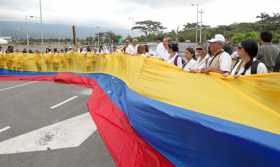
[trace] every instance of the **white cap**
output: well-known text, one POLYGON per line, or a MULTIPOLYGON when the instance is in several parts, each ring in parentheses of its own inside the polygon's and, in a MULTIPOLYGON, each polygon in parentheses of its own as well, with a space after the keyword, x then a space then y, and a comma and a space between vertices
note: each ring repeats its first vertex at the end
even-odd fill
POLYGON ((217 42, 221 43, 225 43, 225 37, 221 34, 216 34, 215 37, 210 40, 208 40, 209 43, 213 43, 217 42))

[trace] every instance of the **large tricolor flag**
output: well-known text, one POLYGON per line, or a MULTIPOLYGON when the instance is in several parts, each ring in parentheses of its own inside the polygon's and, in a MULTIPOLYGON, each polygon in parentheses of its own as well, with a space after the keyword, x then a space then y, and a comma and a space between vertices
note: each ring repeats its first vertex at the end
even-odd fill
MULTIPOLYGON (((280 73, 243 77, 236 79, 223 77, 216 74, 195 74, 184 72, 174 66, 155 59, 138 56, 120 55, 102 55, 86 58, 85 65, 89 72, 83 73, 87 70, 77 70, 80 65, 71 69, 77 61, 65 58, 65 64, 61 63, 61 67, 56 67, 59 72, 48 72, 45 66, 39 69, 46 72, 36 72, 36 69, 21 72, 12 70, 8 70, 6 66, 0 70, 0 80, 33 80, 62 82, 66 84, 76 84, 92 88, 93 93, 88 101, 88 108, 103 140, 111 154, 117 166, 122 167, 163 167, 167 166, 192 167, 280 167, 280 73)), ((34 67, 39 60, 34 60, 34 67)))

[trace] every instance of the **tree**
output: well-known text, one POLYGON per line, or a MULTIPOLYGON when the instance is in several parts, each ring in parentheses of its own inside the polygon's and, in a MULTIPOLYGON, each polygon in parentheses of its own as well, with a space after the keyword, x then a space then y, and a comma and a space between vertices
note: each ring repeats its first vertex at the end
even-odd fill
MULTIPOLYGON (((199 31, 200 27, 201 26, 197 26, 197 23, 185 23, 187 24, 183 25, 183 29, 176 35, 178 35, 177 37, 178 41, 182 42, 183 41, 189 40, 191 41, 195 41, 196 39, 196 29, 198 28, 199 31)), ((202 39, 205 39, 206 37, 206 29, 208 29, 211 27, 206 25, 201 25, 202 31, 202 39)))
POLYGON ((168 37, 172 40, 170 41, 177 41, 178 37, 178 35, 176 31, 174 30, 172 30, 172 31, 168 33, 168 37))
POLYGON ((244 40, 249 39, 253 39, 257 41, 259 41, 259 34, 257 32, 253 31, 251 32, 241 33, 237 33, 233 35, 232 40, 232 42, 236 44, 239 43, 244 40))
POLYGON ((119 42, 120 40, 120 38, 123 38, 119 35, 116 35, 116 34, 110 31, 106 32, 100 32, 95 34, 95 38, 94 41, 96 44, 99 40, 99 44, 105 44, 103 43, 110 44, 115 44, 119 42))
POLYGON ((261 22, 263 22, 267 21, 270 17, 270 15, 264 12, 261 12, 263 13, 259 13, 261 14, 255 17, 258 19, 260 19, 261 22))
POLYGON ((271 17, 269 14, 265 13, 261 13, 260 15, 255 18, 257 18, 261 20, 256 23, 259 23, 261 26, 261 30, 265 30, 276 31, 279 29, 280 23, 280 13, 273 13, 273 14, 271 17))
POLYGON ((163 25, 162 27, 162 23, 156 21, 148 20, 144 20, 146 21, 142 21, 136 22, 136 26, 132 27, 132 30, 138 30, 144 33, 147 38, 148 36, 148 35, 152 33, 157 34, 166 29, 163 25))
POLYGON ((197 23, 188 23, 185 25, 183 25, 183 31, 187 31, 194 30, 197 28, 197 23))
MULTIPOLYGON (((216 34, 223 34, 226 39, 230 40, 235 43, 239 43, 243 40, 251 38, 252 39, 259 40, 259 32, 264 31, 271 31, 273 34, 273 43, 280 43, 280 13, 274 13, 270 15, 266 13, 261 13, 255 17, 259 19, 255 22, 249 23, 243 22, 245 23, 236 23, 229 25, 221 25, 216 27, 212 27, 203 25, 202 36, 202 41, 205 42, 210 39, 216 34)), ((173 40, 177 40, 181 42, 188 40, 195 41, 197 24, 195 23, 187 23, 183 26, 182 30, 178 31, 173 30, 167 33, 169 37, 173 40)), ((134 27, 133 29, 143 30, 142 31, 145 35, 138 37, 139 41, 143 42, 147 41, 152 42, 156 41, 156 37, 160 34, 156 34, 149 30, 148 26, 143 26, 142 24, 138 24, 139 27, 134 27)))

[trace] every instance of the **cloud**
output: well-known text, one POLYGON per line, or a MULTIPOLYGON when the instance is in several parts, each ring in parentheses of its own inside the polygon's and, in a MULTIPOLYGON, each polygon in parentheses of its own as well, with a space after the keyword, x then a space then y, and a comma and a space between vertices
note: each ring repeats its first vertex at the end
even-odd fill
POLYGON ((122 2, 127 2, 136 4, 150 7, 151 8, 168 7, 174 7, 187 6, 187 5, 199 3, 200 4, 205 4, 210 2, 213 0, 119 0, 122 2))
POLYGON ((9 9, 13 10, 24 11, 36 8, 37 6, 37 9, 39 5, 39 1, 37 0, 24 0, 24 4, 23 1, 19 0, 0 0, 0 5, 1 3, 0 10, 3 9, 9 9))
MULTIPOLYGON (((279 12, 279 7, 280 1, 271 0, 261 1, 254 1, 254 8, 248 8, 248 6, 252 6, 252 1, 237 0, 233 1, 217 0, 100 0, 42 0, 43 14, 43 18, 45 23, 58 23, 91 25, 106 26, 123 27, 128 29, 132 26, 133 22, 138 21, 150 19, 161 22, 170 29, 176 29, 179 25, 181 26, 187 22, 196 22, 196 8, 191 6, 192 3, 199 3, 204 12, 203 17, 203 23, 209 25, 230 24, 234 22, 256 21, 255 17, 261 12, 268 12, 271 14, 274 12, 279 12), (133 21, 130 18, 133 18, 133 21)), ((0 20, 17 20, 24 21, 26 16, 39 16, 39 0, 0 0, 0 20)), ((29 19, 28 21, 36 22, 39 20, 33 19, 29 19)))
MULTIPOLYGON (((190 6, 191 2, 198 3, 205 3, 213 0, 172 0, 174 1, 166 0, 104 0, 100 1, 86 0, 73 1, 65 0, 42 0, 43 14, 44 22, 51 23, 77 24, 88 25, 110 26, 126 28, 128 29, 132 26, 132 22, 141 20, 151 19, 162 22, 167 27, 176 28, 181 21, 183 22, 187 15, 191 16, 195 16, 195 15, 188 13, 196 10, 190 6), (178 16, 178 11, 184 11, 184 15, 178 16), (185 11, 187 6, 192 11, 185 11), (130 18, 133 18, 133 21, 130 18)), ((0 8, 0 20, 20 20, 24 21, 25 16, 36 15, 34 16, 39 16, 39 0, 17 0, 0 0, 1 5, 0 8)), ((27 21, 37 21, 31 19, 27 21)))

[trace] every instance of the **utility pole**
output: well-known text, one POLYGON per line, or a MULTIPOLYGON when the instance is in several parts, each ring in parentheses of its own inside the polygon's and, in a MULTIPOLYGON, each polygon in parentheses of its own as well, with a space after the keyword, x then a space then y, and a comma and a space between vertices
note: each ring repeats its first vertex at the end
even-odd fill
POLYGON ((100 31, 98 29, 98 48, 100 48, 100 31))
POLYGON ((98 49, 100 49, 100 27, 98 26, 96 26, 97 32, 97 39, 98 41, 97 40, 98 49))
POLYGON ((197 8, 197 19, 196 32, 196 43, 198 43, 198 35, 199 21, 199 4, 196 4, 197 8))
POLYGON ((41 0, 39 0, 40 10, 40 17, 41 31, 41 36, 40 34, 41 38, 41 52, 43 53, 44 40, 43 33, 43 18, 42 9, 42 5, 41 0))
POLYGON ((29 46, 30 46, 29 42, 29 38, 28 25, 28 16, 25 16, 25 20, 26 30, 26 43, 27 51, 29 51, 29 46))
POLYGON ((178 39, 179 29, 180 27, 178 25, 176 32, 176 42, 180 41, 178 39))
POLYGON ((196 6, 196 38, 195 36, 196 40, 196 43, 198 43, 198 32, 199 26, 198 28, 199 24, 199 4, 198 3, 196 4, 191 4, 192 6, 196 6))
POLYGON ((199 42, 201 45, 202 41, 202 33, 203 19, 203 15, 204 11, 201 9, 199 13, 200 13, 200 20, 201 18, 200 23, 200 38, 199 42))
POLYGON ((72 29, 73 43, 73 47, 76 51, 78 47, 77 41, 76 30, 75 25, 72 25, 72 29))

